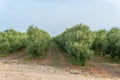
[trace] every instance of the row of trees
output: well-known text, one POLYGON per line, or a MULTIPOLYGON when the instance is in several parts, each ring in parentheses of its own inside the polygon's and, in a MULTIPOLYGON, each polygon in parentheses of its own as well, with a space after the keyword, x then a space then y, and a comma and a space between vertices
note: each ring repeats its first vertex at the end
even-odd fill
MULTIPOLYGON (((120 59, 120 29, 118 28, 113 28, 109 31, 107 31, 104 29, 96 31, 91 31, 88 26, 81 24, 75 26, 65 30, 64 32, 54 38, 54 39, 58 45, 62 48, 70 55, 74 58, 75 62, 75 64, 80 65, 84 65, 86 60, 90 59, 94 52, 101 55, 106 55, 113 59, 120 59)), ((51 38, 49 34, 43 30, 36 28, 38 27, 30 26, 26 33, 24 33, 18 32, 12 29, 7 30, 3 32, 0 32, 0 54, 3 53, 12 53, 17 51, 23 48, 26 48, 26 52, 32 57, 36 57, 42 55, 47 48, 51 40, 51 38)))
POLYGON ((25 33, 21 33, 16 31, 12 29, 10 29, 3 32, 0 32, 0 53, 11 53, 19 50, 26 47, 27 41, 26 42, 27 35, 25 33))
POLYGON ((90 30, 88 26, 80 24, 81 25, 77 25, 71 28, 67 29, 61 34, 54 38, 54 39, 57 43, 59 45, 66 51, 68 52, 68 54, 73 56, 75 61, 75 64, 80 65, 84 65, 86 60, 91 58, 91 55, 93 55, 94 51, 92 51, 92 46, 95 36, 95 34, 90 30))
POLYGON ((40 29, 39 29, 36 27, 30 26, 32 27, 28 27, 30 28, 27 30, 28 39, 27 37, 27 52, 30 56, 31 57, 35 57, 43 55, 43 54, 45 50, 45 48, 46 50, 48 46, 51 40, 51 39, 50 35, 46 32, 40 29))
POLYGON ((104 30, 100 30, 96 32, 95 31, 96 37, 93 44, 93 49, 99 54, 104 55, 108 55, 113 59, 120 59, 120 29, 118 28, 113 28, 109 31, 104 30))
POLYGON ((50 42, 51 38, 49 34, 46 32, 42 30, 37 28, 38 27, 30 26, 28 30, 27 29, 27 33, 21 33, 16 31, 12 29, 6 30, 4 32, 0 32, 0 54, 8 53, 12 53, 17 51, 21 49, 26 49, 26 51, 30 57, 34 57, 42 55, 44 51, 48 46, 50 42))
POLYGON ((107 56, 111 58, 113 60, 120 60, 120 29, 118 28, 112 28, 111 30, 107 31, 104 29, 103 29, 96 31, 91 31, 88 26, 80 24, 81 25, 77 25, 71 28, 67 29, 62 33, 54 38, 54 39, 58 45, 62 48, 69 54, 73 56, 75 61, 75 64, 80 65, 84 65, 86 60, 91 58, 90 57, 95 53, 96 54, 98 54, 102 56, 107 56))

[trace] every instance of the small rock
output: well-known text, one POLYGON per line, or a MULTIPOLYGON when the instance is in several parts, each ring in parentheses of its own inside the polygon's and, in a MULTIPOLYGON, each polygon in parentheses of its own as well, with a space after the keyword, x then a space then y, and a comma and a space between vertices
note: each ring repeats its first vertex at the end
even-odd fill
POLYGON ((79 71, 75 70, 71 70, 70 73, 71 74, 79 74, 79 71))

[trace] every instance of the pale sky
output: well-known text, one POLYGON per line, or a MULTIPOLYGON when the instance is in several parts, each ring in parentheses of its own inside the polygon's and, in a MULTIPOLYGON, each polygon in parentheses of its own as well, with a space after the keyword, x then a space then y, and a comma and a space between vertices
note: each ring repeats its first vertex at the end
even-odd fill
POLYGON ((57 34, 61 33, 67 28, 77 24, 82 23, 87 25, 93 30, 104 29, 102 28, 109 30, 110 28, 115 26, 120 27, 120 0, 0 0, 0 31, 5 31, 3 30, 12 28, 18 31, 25 32, 30 25, 32 24, 39 27, 40 28, 45 30, 53 36, 57 35, 57 34))

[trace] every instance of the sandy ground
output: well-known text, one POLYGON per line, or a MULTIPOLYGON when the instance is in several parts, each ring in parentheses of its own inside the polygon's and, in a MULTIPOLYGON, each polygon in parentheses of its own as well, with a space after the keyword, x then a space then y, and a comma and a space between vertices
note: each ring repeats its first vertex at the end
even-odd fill
POLYGON ((113 78, 111 79, 97 76, 93 76, 85 74, 79 73, 81 72, 77 73, 79 71, 74 70, 60 69, 48 66, 38 65, 32 65, 16 64, 13 63, 9 64, 5 64, 1 62, 0 63, 0 80, 120 80, 119 78, 113 78))

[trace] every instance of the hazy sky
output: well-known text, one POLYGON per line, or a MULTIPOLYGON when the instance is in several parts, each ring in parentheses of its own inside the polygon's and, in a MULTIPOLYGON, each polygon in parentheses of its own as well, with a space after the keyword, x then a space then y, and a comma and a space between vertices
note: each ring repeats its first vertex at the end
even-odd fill
POLYGON ((91 29, 96 30, 103 28, 108 29, 109 29, 112 27, 116 26, 120 27, 120 0, 0 0, 0 31, 2 31, 6 29, 12 28, 19 31, 26 31, 29 25, 30 26, 32 24, 38 27, 47 31, 52 35, 54 35, 58 34, 62 32, 67 28, 77 24, 82 23, 90 26, 91 29))

